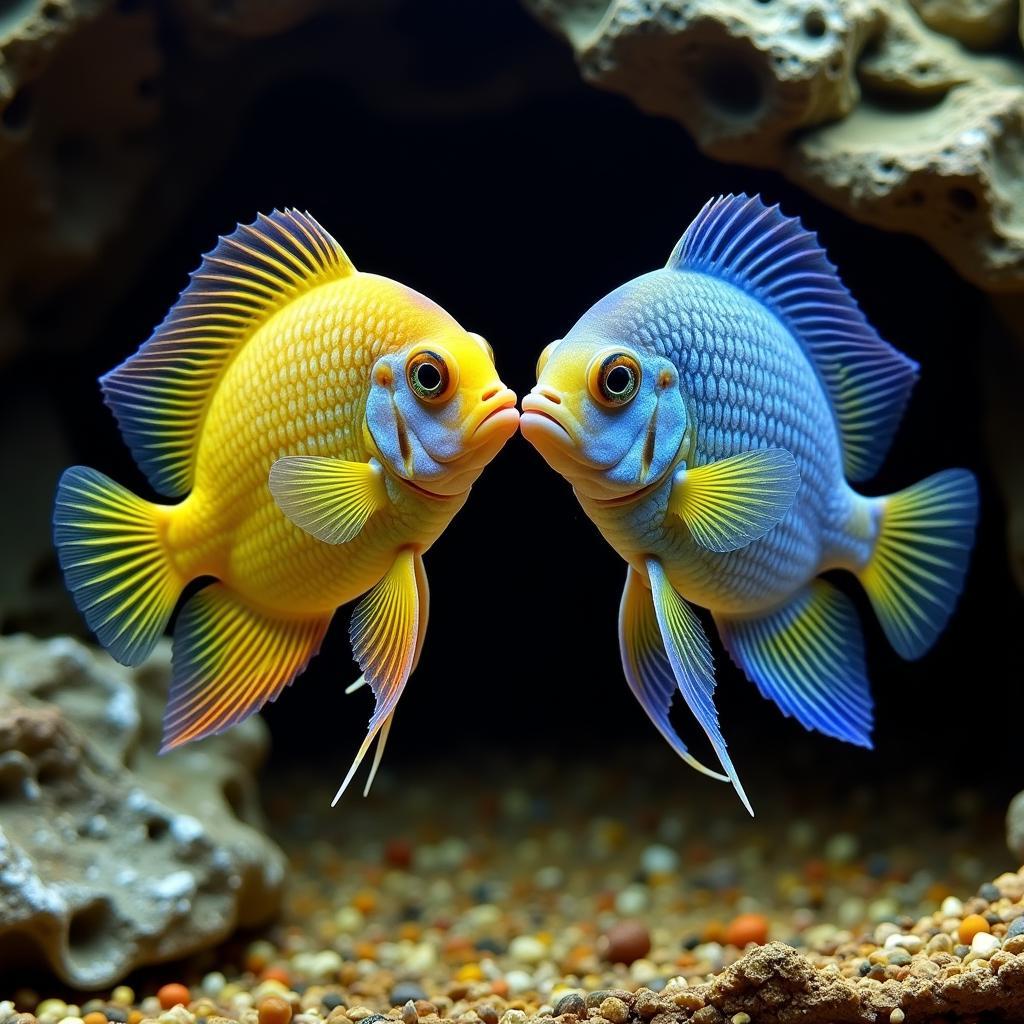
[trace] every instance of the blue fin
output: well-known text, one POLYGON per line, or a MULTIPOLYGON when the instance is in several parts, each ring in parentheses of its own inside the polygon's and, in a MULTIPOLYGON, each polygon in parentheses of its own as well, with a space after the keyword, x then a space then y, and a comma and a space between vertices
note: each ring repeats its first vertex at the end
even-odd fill
POLYGON ((677 244, 666 265, 672 269, 692 270, 724 278, 760 300, 786 324, 807 352, 828 393, 841 436, 846 477, 853 482, 873 476, 886 455, 916 379, 918 365, 879 337, 847 290, 814 235, 803 228, 798 219, 785 217, 777 206, 767 207, 759 197, 729 195, 708 202, 677 244))
POLYGON ((730 758, 719 725, 713 698, 715 684, 714 665, 709 643, 700 622, 692 608, 674 589, 657 559, 649 557, 646 561, 657 622, 678 688, 690 709, 707 735, 724 769, 746 809, 753 817, 753 811, 730 758))
POLYGON ((353 273, 355 269, 337 242, 310 216, 295 210, 276 211, 219 239, 217 246, 207 254, 165 319, 135 355, 101 378, 101 390, 137 463, 157 491, 168 496, 182 496, 191 490, 198 433, 209 399, 222 372, 236 351, 269 316, 295 296, 321 283, 353 273))
POLYGON ((978 511, 977 483, 970 471, 953 468, 934 475, 902 491, 876 500, 880 508, 880 531, 873 554, 864 569, 858 574, 890 643, 901 656, 912 661, 928 651, 948 621, 961 590, 973 541, 978 511))
POLYGON ((624 672, 630 688, 651 720, 676 753, 694 769, 719 781, 729 781, 728 777, 706 767, 691 755, 669 720, 670 707, 677 688, 671 665, 665 651, 651 595, 637 572, 629 567, 620 606, 619 621, 620 650, 624 672))
POLYGON ((217 582, 201 590, 186 602, 175 625, 171 685, 163 722, 162 753, 193 740, 220 733, 259 710, 268 701, 274 701, 304 668, 317 651, 333 615, 316 618, 276 618, 254 609, 225 585, 217 582))
POLYGON ((857 613, 848 598, 828 582, 816 578, 780 608, 759 617, 732 618, 715 616, 720 635, 734 662, 758 688, 763 696, 774 701, 785 715, 794 717, 805 727, 863 747, 871 748, 872 701, 866 676, 862 636, 857 613))
POLYGON ((54 508, 54 538, 62 571, 77 606, 103 647, 122 664, 136 666, 147 657, 162 635, 185 582, 177 574, 162 541, 168 509, 143 500, 98 471, 77 465, 66 470, 59 481, 54 508))

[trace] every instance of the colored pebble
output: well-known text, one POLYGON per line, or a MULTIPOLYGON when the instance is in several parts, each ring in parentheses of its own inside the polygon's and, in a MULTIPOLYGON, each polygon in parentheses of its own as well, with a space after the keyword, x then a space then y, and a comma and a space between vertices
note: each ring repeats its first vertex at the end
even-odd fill
POLYGON ((399 981, 391 988, 389 998, 393 1006, 399 1006, 410 1001, 414 1003, 428 998, 422 986, 417 983, 409 981, 399 981))
POLYGON ((131 1006, 135 1001, 135 993, 133 989, 126 985, 121 985, 114 988, 111 994, 111 1002, 116 1005, 121 1006, 131 1006))
POLYGON ((763 945, 768 939, 769 924, 767 919, 764 915, 757 913, 748 913, 740 915, 733 919, 728 926, 725 933, 725 942, 742 949, 751 944, 763 945))
POLYGON ((105 1013, 98 1011, 94 1011, 85 1014, 83 1018, 83 1024, 108 1024, 108 1019, 105 1013))
POLYGON ((651 948, 651 938, 647 927, 639 921, 624 920, 615 923, 606 930, 599 943, 599 951, 604 959, 611 963, 621 963, 629 965, 647 955, 651 948))
POLYGON ((190 993, 187 987, 179 983, 170 983, 162 986, 156 994, 162 1009, 169 1010, 179 1004, 187 1006, 190 1001, 190 993))
POLYGON ((280 996, 270 995, 261 1000, 258 1007, 258 1024, 289 1024, 292 1017, 292 1009, 290 1003, 280 996))
POLYGON ((1006 938, 1012 938, 1022 934, 1024 934, 1024 915, 1021 915, 1009 923, 1006 934, 1006 938))
POLYGON ((974 936, 980 932, 990 932, 990 927, 988 921, 979 914, 971 914, 963 918, 958 928, 958 936, 962 944, 969 946, 973 940, 974 936))

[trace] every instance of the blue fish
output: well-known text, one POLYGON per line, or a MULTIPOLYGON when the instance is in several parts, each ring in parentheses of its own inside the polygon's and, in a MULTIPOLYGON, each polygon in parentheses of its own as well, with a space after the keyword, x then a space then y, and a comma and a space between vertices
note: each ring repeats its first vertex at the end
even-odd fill
POLYGON ((851 601, 820 574, 833 569, 849 570, 860 580, 893 648, 907 660, 923 656, 944 628, 961 589, 975 530, 978 499, 975 479, 966 469, 947 469, 895 494, 868 498, 850 486, 874 475, 890 445, 917 376, 918 366, 879 337, 840 280, 813 233, 756 197, 730 195, 708 202, 674 249, 665 268, 638 277, 604 297, 538 359, 538 383, 523 402, 522 432, 552 467, 570 482, 584 510, 628 566, 619 619, 620 650, 627 683, 655 725, 675 750, 697 770, 732 783, 748 811, 753 812, 726 747, 713 700, 715 677, 710 643, 694 605, 708 610, 727 652, 760 692, 808 728, 869 748, 873 717, 860 623, 851 601), (679 691, 711 742, 725 775, 704 766, 691 755, 669 721, 670 704, 679 691))

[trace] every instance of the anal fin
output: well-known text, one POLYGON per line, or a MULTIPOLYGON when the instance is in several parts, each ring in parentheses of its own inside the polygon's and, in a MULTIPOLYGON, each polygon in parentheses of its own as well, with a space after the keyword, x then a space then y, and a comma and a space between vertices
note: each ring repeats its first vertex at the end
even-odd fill
POLYGON ((646 562, 658 625, 678 687, 690 709, 707 735, 728 777, 748 812, 753 816, 753 811, 728 752, 718 721, 717 711, 713 702, 715 683, 714 665, 709 643, 700 622, 692 608, 674 589, 659 561, 649 557, 646 562))
POLYGON ((636 570, 629 568, 621 602, 619 617, 619 637, 622 662, 628 685, 655 726, 679 756, 695 770, 721 781, 729 781, 727 777, 705 766, 692 755, 671 724, 669 714, 673 698, 677 692, 677 685, 661 636, 651 595, 636 570))
POLYGON ((164 721, 162 753, 193 740, 221 732, 244 719, 278 697, 317 652, 333 615, 301 619, 278 618, 248 606, 243 599, 222 583, 214 583, 197 593, 185 604, 175 628, 171 686, 164 721))
POLYGON ((409 549, 402 549, 390 569, 359 603, 351 618, 350 633, 353 653, 375 698, 375 707, 364 739, 332 802, 332 807, 338 803, 379 733, 378 749, 366 790, 368 791, 380 761, 393 713, 419 656, 425 630, 428 601, 427 584, 420 555, 409 549))
POLYGON ((785 715, 794 717, 807 728, 864 747, 871 748, 872 704, 865 668, 862 636, 857 613, 847 596, 824 580, 814 579, 783 606, 763 616, 739 618, 715 617, 721 637, 734 662, 757 686, 763 696, 774 701, 785 715))

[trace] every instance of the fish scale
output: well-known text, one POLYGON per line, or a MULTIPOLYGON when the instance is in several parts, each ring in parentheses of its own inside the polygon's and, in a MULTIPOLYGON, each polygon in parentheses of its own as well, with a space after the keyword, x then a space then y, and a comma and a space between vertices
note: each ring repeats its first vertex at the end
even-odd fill
POLYGON ((653 723, 681 757, 707 775, 730 780, 749 811, 751 807, 724 741, 713 699, 715 683, 711 647, 691 603, 709 610, 729 655, 762 693, 808 728, 869 747, 872 711, 859 624, 850 600, 818 574, 837 567, 857 574, 893 647, 906 658, 919 657, 932 645, 951 613, 965 573, 977 511, 976 485, 967 470, 944 470, 893 496, 864 498, 846 482, 870 477, 885 455, 916 378, 917 365, 877 337, 811 233, 756 198, 729 196, 709 202, 679 241, 664 269, 637 277, 602 299, 540 357, 537 386, 524 402, 523 433, 570 482, 587 514, 630 567, 620 607, 620 653, 627 682, 653 723), (673 692, 679 692, 708 736, 725 775, 694 760, 668 719, 673 692))

